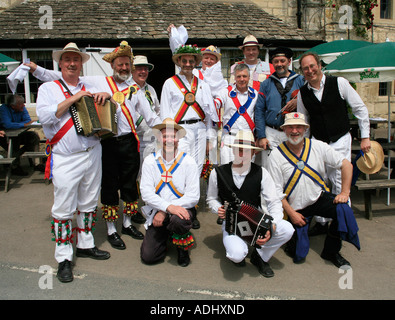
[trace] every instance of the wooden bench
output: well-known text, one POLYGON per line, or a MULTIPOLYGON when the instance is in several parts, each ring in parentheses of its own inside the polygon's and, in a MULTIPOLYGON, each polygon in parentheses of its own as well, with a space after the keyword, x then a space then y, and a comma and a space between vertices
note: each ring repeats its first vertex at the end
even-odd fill
POLYGON ((37 152, 24 152, 22 155, 22 157, 29 158, 45 158, 47 157, 44 151, 41 151, 37 152))
POLYGON ((1 165, 5 165, 6 169, 5 186, 5 192, 8 192, 9 188, 9 184, 12 168, 12 164, 15 160, 17 158, 0 158, 0 163, 1 165))
POLYGON ((395 179, 379 179, 377 180, 358 180, 355 185, 358 190, 362 190, 364 192, 365 212, 365 217, 370 220, 372 219, 373 213, 372 215, 372 210, 371 195, 373 191, 381 189, 391 188, 395 187, 395 179))

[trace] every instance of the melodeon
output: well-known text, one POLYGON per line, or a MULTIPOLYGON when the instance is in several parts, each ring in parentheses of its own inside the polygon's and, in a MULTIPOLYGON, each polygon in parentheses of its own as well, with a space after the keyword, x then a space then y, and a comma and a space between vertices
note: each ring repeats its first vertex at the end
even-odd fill
POLYGON ((84 96, 76 103, 70 107, 70 110, 73 121, 78 134, 86 136, 90 136, 97 134, 103 138, 109 137, 117 134, 117 124, 116 105, 109 100, 107 100, 103 106, 95 103, 93 97, 84 96))
POLYGON ((272 229, 271 228, 273 218, 270 215, 266 214, 254 206, 243 201, 239 203, 235 202, 229 203, 225 201, 224 208, 226 210, 225 229, 229 234, 238 236, 252 246, 260 247, 256 245, 256 241, 260 236, 264 237, 267 231, 272 229))

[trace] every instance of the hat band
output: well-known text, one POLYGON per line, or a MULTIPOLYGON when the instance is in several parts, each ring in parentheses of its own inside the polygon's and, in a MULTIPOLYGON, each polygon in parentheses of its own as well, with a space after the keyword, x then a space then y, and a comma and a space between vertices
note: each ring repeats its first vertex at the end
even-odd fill
POLYGON ((78 49, 74 48, 67 48, 62 51, 73 51, 81 53, 82 52, 78 49))
POLYGON ((249 45, 250 44, 259 45, 259 43, 255 41, 250 41, 243 43, 243 46, 249 45))
POLYGON ((239 140, 235 140, 234 143, 234 144, 245 145, 255 147, 255 143, 251 141, 241 140, 237 139, 239 140))

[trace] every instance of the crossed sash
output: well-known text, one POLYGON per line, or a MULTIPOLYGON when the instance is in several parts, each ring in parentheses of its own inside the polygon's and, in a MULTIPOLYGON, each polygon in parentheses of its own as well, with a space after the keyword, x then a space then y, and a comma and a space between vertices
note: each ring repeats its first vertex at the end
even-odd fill
MULTIPOLYGON (((155 194, 159 194, 166 184, 169 187, 172 192, 177 198, 182 198, 183 194, 177 190, 172 181, 172 176, 173 174, 179 166, 185 157, 187 153, 181 152, 176 159, 172 165, 169 169, 170 170, 166 170, 166 168, 161 157, 159 157, 156 161, 156 162, 161 174, 161 179, 155 189, 155 194)), ((154 157, 156 156, 154 152, 154 157)))
POLYGON ((301 177, 303 173, 304 174, 317 184, 326 192, 330 192, 329 188, 328 188, 323 179, 317 171, 310 167, 307 163, 310 154, 311 148, 311 140, 305 137, 304 147, 300 158, 295 155, 286 145, 285 142, 279 145, 278 148, 280 152, 288 161, 288 162, 294 166, 294 170, 284 188, 284 192, 288 198, 295 188, 301 177))
MULTIPOLYGON (((123 103, 120 103, 122 112, 127 120, 135 137, 137 141, 138 147, 138 153, 140 150, 140 141, 136 132, 135 126, 134 123, 133 118, 128 108, 126 107, 125 102, 121 102, 123 103)), ((125 96, 125 101, 127 96, 131 93, 129 87, 121 91, 119 91, 119 90, 112 76, 108 76, 110 77, 106 77, 107 83, 108 83, 113 94, 117 92, 120 92, 125 96)), ((132 86, 137 90, 134 92, 137 92, 138 88, 137 86, 132 86)))
POLYGON ((238 99, 236 91, 232 90, 232 86, 228 86, 228 89, 229 95, 237 109, 237 110, 230 119, 224 127, 225 128, 230 132, 231 128, 236 121, 239 117, 241 115, 244 117, 248 124, 252 132, 255 128, 255 125, 253 121, 247 112, 247 110, 251 104, 251 103, 255 97, 255 93, 253 91, 249 86, 248 90, 251 90, 251 94, 249 91, 248 94, 248 98, 245 104, 243 105, 242 106, 238 99))
POLYGON ((177 124, 180 122, 185 115, 190 106, 193 108, 202 120, 204 120, 205 116, 204 112, 200 106, 196 101, 196 94, 198 87, 198 78, 194 76, 191 85, 191 91, 188 90, 178 75, 174 75, 172 79, 180 90, 184 96, 184 100, 175 117, 174 120, 177 124))
MULTIPOLYGON (((52 149, 53 145, 60 141, 62 138, 69 130, 74 124, 72 117, 71 116, 68 120, 61 128, 53 137, 50 141, 47 138, 46 143, 45 153, 47 157, 45 172, 45 179, 51 179, 52 177, 52 165, 53 167, 52 149)), ((55 80, 54 82, 59 86, 63 93, 66 99, 70 98, 71 94, 63 87, 59 80, 55 80)), ((85 86, 83 86, 81 90, 85 91, 85 86)))

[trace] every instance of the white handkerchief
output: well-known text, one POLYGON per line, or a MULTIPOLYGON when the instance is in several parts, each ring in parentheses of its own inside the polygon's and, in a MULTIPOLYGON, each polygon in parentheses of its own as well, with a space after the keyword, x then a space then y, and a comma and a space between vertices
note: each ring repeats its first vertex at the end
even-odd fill
POLYGON ((22 64, 12 72, 7 78, 9 86, 14 95, 15 94, 17 85, 18 85, 18 82, 22 82, 28 73, 29 73, 30 67, 22 64))

